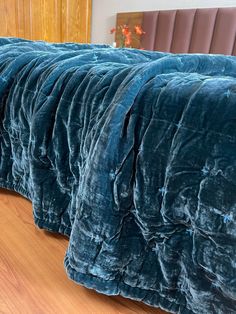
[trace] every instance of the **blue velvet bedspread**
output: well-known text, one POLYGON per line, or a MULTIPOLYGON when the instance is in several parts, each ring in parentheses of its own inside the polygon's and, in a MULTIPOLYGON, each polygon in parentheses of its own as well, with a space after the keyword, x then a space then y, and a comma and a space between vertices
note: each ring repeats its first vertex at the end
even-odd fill
POLYGON ((51 44, 14 39, 0 38, 0 186, 17 191, 32 201, 35 222, 39 227, 71 236, 65 259, 65 267, 70 278, 83 285, 109 295, 123 295, 175 313, 216 313, 229 314, 236 313, 236 58, 217 55, 179 55, 123 49, 115 49, 105 46, 66 44, 51 44))

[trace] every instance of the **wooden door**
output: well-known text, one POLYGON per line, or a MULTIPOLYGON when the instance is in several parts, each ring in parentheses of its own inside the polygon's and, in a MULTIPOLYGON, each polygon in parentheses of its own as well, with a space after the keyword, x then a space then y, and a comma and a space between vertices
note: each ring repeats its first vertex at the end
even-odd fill
POLYGON ((91 3, 91 0, 0 0, 0 36, 7 37, 19 37, 34 40, 43 40, 51 42, 90 42, 91 3))

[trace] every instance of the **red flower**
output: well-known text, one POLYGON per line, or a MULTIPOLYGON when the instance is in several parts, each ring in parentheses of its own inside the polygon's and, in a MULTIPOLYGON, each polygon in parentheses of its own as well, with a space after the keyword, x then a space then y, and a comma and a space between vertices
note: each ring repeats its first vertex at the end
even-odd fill
POLYGON ((136 25, 134 28, 136 34, 141 36, 141 35, 145 34, 145 33, 140 25, 136 25))
POLYGON ((112 28, 110 31, 110 34, 112 34, 116 32, 116 28, 112 28))
POLYGON ((131 45, 132 39, 131 41, 132 34, 133 33, 129 32, 125 35, 125 46, 127 47, 131 45))
POLYGON ((129 32, 129 27, 127 25, 123 25, 125 26, 122 26, 122 34, 125 36, 129 35, 130 31, 129 32))

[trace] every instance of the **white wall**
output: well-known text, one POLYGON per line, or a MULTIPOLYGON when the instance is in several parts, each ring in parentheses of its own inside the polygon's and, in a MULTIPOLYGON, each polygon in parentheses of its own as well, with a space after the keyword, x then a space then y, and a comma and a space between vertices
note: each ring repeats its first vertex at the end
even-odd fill
POLYGON ((93 0, 92 13, 92 35, 91 39, 92 43, 106 43, 111 44, 114 40, 113 41, 114 36, 109 34, 110 29, 115 26, 116 22, 116 13, 121 12, 150 11, 154 10, 169 9, 185 8, 222 7, 227 7, 236 6, 236 0, 93 0))

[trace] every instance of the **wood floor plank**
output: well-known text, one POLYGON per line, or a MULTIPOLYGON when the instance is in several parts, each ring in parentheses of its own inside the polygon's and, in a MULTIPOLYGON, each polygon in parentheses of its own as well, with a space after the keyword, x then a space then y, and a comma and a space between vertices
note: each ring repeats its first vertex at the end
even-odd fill
POLYGON ((143 314, 163 314, 166 312, 144 305, 144 304, 120 297, 110 297, 100 294, 76 284, 67 278, 63 265, 64 255, 69 241, 66 237, 39 230, 34 224, 32 216, 32 207, 29 201, 17 194, 0 188, 0 314, 7 314, 72 314, 132 314, 136 313, 143 314))

